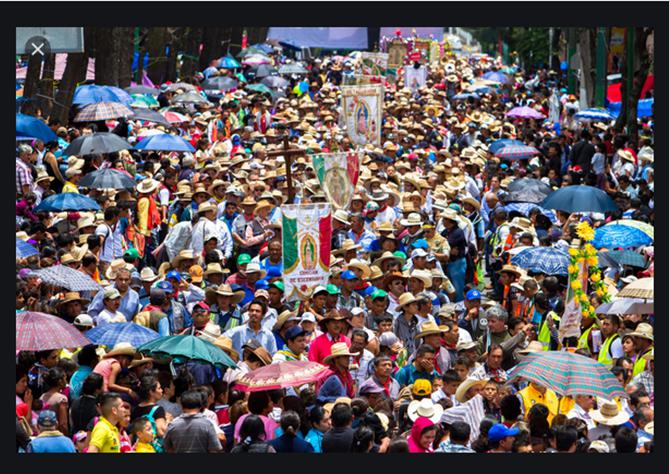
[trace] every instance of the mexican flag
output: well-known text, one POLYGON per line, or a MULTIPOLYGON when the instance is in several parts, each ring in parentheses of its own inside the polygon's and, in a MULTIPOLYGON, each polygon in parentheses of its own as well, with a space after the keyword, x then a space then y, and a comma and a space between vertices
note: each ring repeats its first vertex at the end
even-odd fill
POLYGON ((285 286, 285 293, 286 300, 304 300, 309 298, 314 288, 319 285, 327 285, 330 271, 331 239, 332 232, 331 225, 331 209, 329 204, 319 204, 300 205, 288 204, 282 206, 283 281, 285 286))
POLYGON ((334 209, 345 209, 349 206, 357 184, 360 172, 361 155, 360 152, 348 152, 346 153, 334 153, 316 154, 312 155, 312 164, 316 173, 320 183, 329 202, 334 209))

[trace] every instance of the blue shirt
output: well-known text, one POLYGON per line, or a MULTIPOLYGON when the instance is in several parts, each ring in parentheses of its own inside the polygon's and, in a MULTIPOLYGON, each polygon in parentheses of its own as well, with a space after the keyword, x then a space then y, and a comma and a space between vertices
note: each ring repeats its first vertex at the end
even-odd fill
POLYGON ((33 439, 28 446, 27 451, 35 453, 76 453, 75 447, 72 441, 67 437, 59 433, 58 435, 42 434, 33 439))
MULTIPOLYGON (((132 321, 134 317, 139 311, 140 307, 139 300, 139 295, 134 289, 129 289, 123 297, 122 297, 118 311, 124 314, 128 322, 132 321)), ((104 296, 104 290, 100 290, 95 296, 93 300, 89 305, 87 313, 95 319, 104 308, 103 302, 104 296)), ((113 287, 116 288, 114 283, 113 287)))
POLYGON ((80 366, 75 372, 72 377, 70 381, 70 396, 72 400, 80 397, 82 387, 84 381, 88 375, 92 372, 93 368, 88 366, 80 366))
POLYGON ((272 355, 277 352, 276 340, 272 332, 262 327, 256 334, 252 329, 246 324, 228 330, 223 335, 231 339, 234 350, 241 354, 243 351, 242 347, 249 339, 255 339, 272 355))
POLYGON ((322 453, 322 442, 324 433, 317 429, 311 428, 304 439, 313 447, 315 453, 322 453))
POLYGON ((396 373, 394 378, 401 386, 405 386, 413 384, 416 380, 421 379, 427 379, 432 383, 435 378, 439 377, 439 374, 434 369, 432 373, 420 372, 418 371, 413 363, 412 363, 405 366, 396 373))
POLYGON ((363 231, 359 238, 351 229, 347 233, 349 238, 362 247, 363 252, 370 252, 372 244, 377 238, 375 234, 367 230, 363 230, 363 231))

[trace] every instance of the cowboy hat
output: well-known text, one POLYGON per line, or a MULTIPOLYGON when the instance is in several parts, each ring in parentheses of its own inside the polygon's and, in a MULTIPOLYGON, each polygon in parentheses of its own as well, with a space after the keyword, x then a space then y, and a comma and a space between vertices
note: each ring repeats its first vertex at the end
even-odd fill
POLYGON ((209 263, 206 267, 203 275, 206 277, 210 275, 217 274, 222 274, 226 273, 223 269, 219 263, 215 262, 211 263, 209 263))
POLYGON ((487 383, 487 379, 480 380, 474 378, 468 377, 459 385, 456 391, 455 397, 458 402, 463 403, 467 402, 470 399, 467 397, 467 393, 471 388, 479 385, 483 386, 487 383))
POLYGON ((59 301, 56 305, 57 309, 58 308, 64 304, 74 301, 79 301, 82 305, 90 302, 86 299, 81 297, 79 292, 67 292, 62 300, 59 301))
POLYGON ((432 275, 431 271, 427 270, 414 269, 409 275, 409 278, 415 278, 420 280, 425 284, 425 288, 429 288, 432 284, 432 275))
POLYGON ((154 362, 154 358, 140 356, 141 358, 133 360, 129 366, 128 368, 131 369, 150 363, 154 362))
POLYGON ((273 331, 277 332, 281 330, 285 324, 287 322, 291 320, 296 321, 301 321, 302 318, 299 315, 298 317, 296 312, 288 310, 284 310, 278 317, 277 320, 272 329, 273 331))
POLYGON ((363 248, 359 245, 355 244, 355 242, 351 239, 345 239, 343 244, 341 248, 334 251, 331 253, 336 256, 343 254, 351 250, 357 250, 363 248))
POLYGON ((141 194, 148 194, 153 192, 159 187, 159 182, 151 178, 144 178, 136 187, 137 192, 141 194))
POLYGON ((247 274, 250 273, 260 273, 260 275, 258 279, 264 279, 267 273, 262 267, 261 268, 259 263, 255 262, 251 262, 249 263, 248 263, 244 271, 239 273, 247 274))
POLYGON ((212 286, 206 289, 205 292, 206 297, 213 299, 217 295, 223 296, 227 296, 232 298, 232 304, 235 305, 237 304, 244 298, 245 294, 243 291, 239 292, 234 292, 229 284, 222 284, 218 286, 212 286))
POLYGON ((107 352, 103 357, 104 359, 123 355, 132 357, 134 359, 141 359, 141 354, 139 354, 134 346, 127 342, 118 342, 111 351, 107 352))
POLYGON ((435 323, 431 321, 427 321, 422 324, 421 328, 421 332, 420 332, 414 336, 414 339, 418 339, 422 338, 426 336, 437 334, 441 334, 451 331, 447 326, 439 326, 435 323))
POLYGON ((453 221, 457 223, 459 222, 459 217, 458 213, 454 209, 448 208, 446 208, 440 215, 443 219, 447 219, 453 221))
POLYGON ((411 401, 407 409, 407 416, 413 421, 420 417, 424 417, 429 419, 435 424, 440 422, 444 409, 440 404, 432 402, 431 398, 422 398, 424 399, 411 401))
POLYGON ((202 214, 207 212, 216 211, 218 210, 217 206, 209 201, 205 201, 199 205, 197 210, 197 214, 202 214))
POLYGON ((178 255, 172 259, 171 264, 175 269, 179 268, 180 263, 184 260, 195 260, 195 256, 192 250, 193 249, 186 249, 181 251, 180 251, 178 255))
POLYGON ((126 262, 122 259, 116 259, 112 261, 108 267, 105 272, 105 276, 108 280, 112 280, 116 279, 119 270, 125 269, 131 272, 135 269, 134 265, 130 264, 126 262))
POLYGON ((515 265, 505 264, 507 265, 503 265, 502 269, 501 269, 496 273, 501 273, 505 272, 514 274, 518 278, 522 277, 522 272, 515 265))
POLYGON ((359 269, 362 273, 362 279, 368 279, 371 273, 369 266, 364 261, 354 258, 347 264, 347 269, 354 268, 359 269))
POLYGON ((518 354, 526 354, 538 352, 542 352, 544 349, 544 345, 539 341, 531 341, 527 347, 525 349, 518 351, 518 354))
POLYGON ((466 196, 462 201, 463 205, 468 204, 472 206, 476 211, 480 211, 481 206, 480 202, 470 196, 466 196))
POLYGON ((145 267, 141 270, 140 275, 140 280, 144 282, 152 282, 156 281, 159 277, 155 274, 152 268, 148 267, 145 267))
POLYGON ((380 233, 383 232, 391 232, 391 234, 395 230, 392 224, 388 221, 384 221, 378 226, 376 230, 380 233))
POLYGON ((332 217, 334 219, 346 225, 350 225, 350 221, 348 220, 349 216, 348 212, 342 209, 337 209, 339 210, 336 210, 332 217))
POLYGON ((323 359, 323 363, 327 365, 333 358, 343 356, 347 356, 349 357, 358 355, 358 353, 353 353, 349 352, 348 346, 343 342, 339 343, 336 343, 331 346, 330 351, 331 349, 331 354, 327 356, 323 359))
POLYGON ((233 349, 232 340, 225 336, 220 336, 213 341, 214 345, 224 351, 229 356, 233 359, 234 363, 239 361, 239 353, 233 349))
POLYGON ((598 423, 607 426, 618 426, 623 424, 629 420, 630 416, 626 412, 619 409, 616 401, 599 398, 597 399, 599 408, 590 412, 591 418, 598 423))
POLYGON ((370 268, 370 274, 366 280, 371 281, 379 279, 384 277, 385 275, 381 269, 377 266, 373 265, 370 268))
POLYGON ((47 180, 50 182, 54 180, 55 178, 51 176, 44 170, 40 169, 35 180, 35 184, 41 181, 47 180))
POLYGON ((77 220, 77 230, 80 230, 86 227, 91 227, 96 225, 95 222, 95 217, 91 215, 86 215, 77 220))
POLYGON ((640 323, 633 332, 628 334, 633 337, 637 337, 647 339, 651 341, 654 341, 653 327, 647 323, 640 323))
POLYGON ((267 200, 265 200, 263 199, 257 203, 255 210, 255 213, 257 213, 262 209, 268 208, 272 208, 272 204, 267 200))
POLYGON ((410 292, 406 292, 401 294, 398 300, 398 304, 396 307, 396 311, 400 311, 401 310, 406 306, 413 303, 416 303, 417 301, 416 297, 411 293, 410 292))
POLYGON ((423 221, 423 218, 417 213, 410 213, 406 220, 404 219, 400 220, 400 224, 403 226, 407 227, 412 226, 418 226, 422 225, 423 221))
POLYGON ((402 265, 404 262, 404 260, 398 256, 388 251, 385 251, 382 255, 373 262, 373 265, 378 267, 381 268, 383 263, 387 260, 394 260, 399 261, 402 265))

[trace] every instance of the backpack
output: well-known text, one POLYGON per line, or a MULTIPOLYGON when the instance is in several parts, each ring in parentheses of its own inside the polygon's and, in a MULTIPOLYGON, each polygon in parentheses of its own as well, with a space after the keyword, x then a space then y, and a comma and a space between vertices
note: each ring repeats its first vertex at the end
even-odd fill
POLYGON ((155 420, 154 415, 158 408, 161 408, 157 405, 155 405, 148 414, 141 416, 150 421, 154 435, 154 439, 152 443, 151 443, 158 454, 164 452, 163 439, 158 437, 156 424, 155 420))

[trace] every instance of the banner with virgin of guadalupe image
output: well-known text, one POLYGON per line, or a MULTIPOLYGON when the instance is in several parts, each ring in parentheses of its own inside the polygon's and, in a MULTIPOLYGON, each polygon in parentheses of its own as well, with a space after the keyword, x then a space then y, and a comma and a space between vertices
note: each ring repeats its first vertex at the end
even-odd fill
POLYGON ((381 123, 383 106, 384 86, 380 84, 371 84, 362 86, 341 86, 343 116, 348 136, 352 143, 361 147, 370 144, 379 146, 381 139, 381 123))
POLYGON ((312 155, 312 164, 319 180, 321 186, 329 202, 335 210, 342 209, 348 209, 357 184, 360 172, 361 152, 342 152, 340 153, 334 153, 316 154, 312 155))
POLYGON ((286 300, 305 300, 309 298, 314 288, 320 285, 327 285, 330 271, 331 241, 331 208, 329 204, 286 204, 282 206, 282 239, 283 261, 284 267, 282 276, 285 287, 285 293, 286 300))
POLYGON ((361 52, 359 67, 360 74, 376 76, 380 75, 382 76, 386 75, 386 71, 388 68, 389 53, 365 52, 361 52))

